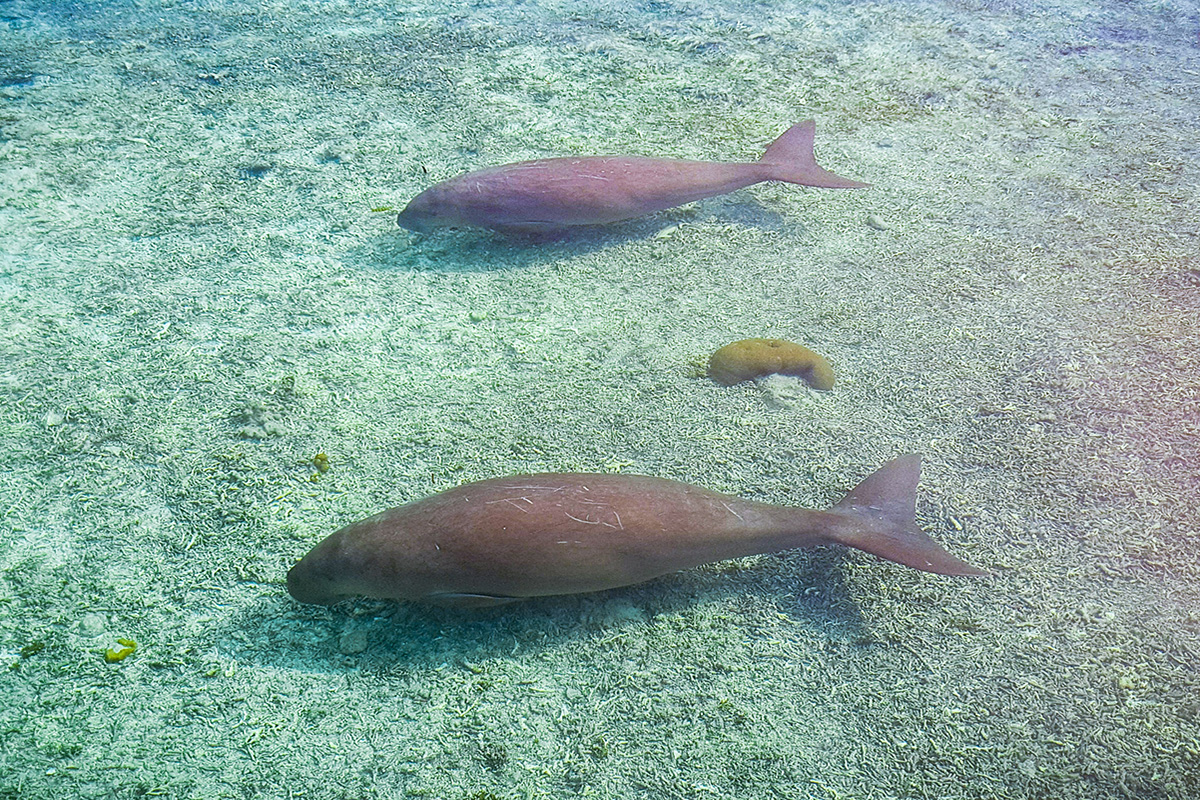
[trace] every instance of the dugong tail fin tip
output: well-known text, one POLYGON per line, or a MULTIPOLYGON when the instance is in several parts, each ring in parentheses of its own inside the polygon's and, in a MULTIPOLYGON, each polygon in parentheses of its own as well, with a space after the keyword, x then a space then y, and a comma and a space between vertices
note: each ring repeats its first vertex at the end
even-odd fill
POLYGON ((903 455, 884 465, 851 490, 832 510, 854 520, 847 534, 836 539, 841 543, 871 553, 882 558, 920 570, 944 575, 978 576, 991 574, 955 557, 916 526, 915 516, 916 488, 920 472, 920 455, 903 455))
POLYGON ((767 179, 823 188, 864 188, 871 184, 844 178, 822 168, 816 163, 814 151, 815 121, 808 120, 792 126, 768 146, 760 162, 771 166, 771 176, 767 179))

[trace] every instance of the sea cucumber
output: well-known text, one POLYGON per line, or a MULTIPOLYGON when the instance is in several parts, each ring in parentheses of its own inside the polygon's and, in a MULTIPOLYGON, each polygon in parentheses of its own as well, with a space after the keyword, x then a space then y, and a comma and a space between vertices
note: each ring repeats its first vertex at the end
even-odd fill
POLYGON ((800 345, 786 340, 753 338, 737 341, 720 348, 710 358, 708 370, 709 377, 718 383, 727 386, 772 374, 780 374, 801 377, 814 388, 822 390, 831 390, 834 383, 834 375, 831 367, 824 357, 800 345))

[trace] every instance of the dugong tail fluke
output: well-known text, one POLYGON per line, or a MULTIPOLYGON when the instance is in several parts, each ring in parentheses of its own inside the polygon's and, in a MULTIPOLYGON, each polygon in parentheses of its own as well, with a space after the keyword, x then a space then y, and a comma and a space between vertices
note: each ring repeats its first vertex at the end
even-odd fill
POLYGON ((916 489, 920 473, 921 459, 919 455, 903 455, 884 465, 861 482, 829 511, 853 519, 855 524, 839 529, 835 540, 839 543, 918 570, 947 575, 976 576, 990 574, 954 556, 917 527, 915 516, 916 489))
POLYGON ((759 162, 771 166, 772 171, 769 179, 796 184, 824 188, 864 188, 871 184, 845 178, 824 169, 817 164, 814 153, 815 121, 809 120, 792 126, 768 146, 759 162))

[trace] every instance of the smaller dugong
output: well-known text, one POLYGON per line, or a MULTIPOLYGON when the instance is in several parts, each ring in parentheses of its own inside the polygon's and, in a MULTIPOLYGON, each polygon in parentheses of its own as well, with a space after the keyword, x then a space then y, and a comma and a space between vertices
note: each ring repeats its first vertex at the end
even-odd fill
POLYGON ((288 591, 298 602, 329 605, 355 595, 462 607, 492 606, 532 597, 598 591, 642 582, 671 572, 721 560, 825 544, 843 544, 919 570, 948 575, 988 574, 953 556, 915 525, 915 490, 921 469, 918 455, 898 457, 869 476, 828 511, 752 502, 668 479, 620 474, 542 474, 513 476, 467 484, 373 516, 338 530, 313 548, 287 574, 288 591))
POLYGON ((861 188, 869 185, 827 172, 816 163, 813 148, 815 124, 812 120, 797 123, 770 144, 758 162, 725 163, 624 156, 573 157, 542 159, 482 169, 438 183, 415 196, 397 217, 399 226, 421 232, 437 227, 483 227, 505 232, 549 231, 574 226, 610 223, 635 218, 690 202, 728 193, 763 181, 778 181, 824 188, 861 188))

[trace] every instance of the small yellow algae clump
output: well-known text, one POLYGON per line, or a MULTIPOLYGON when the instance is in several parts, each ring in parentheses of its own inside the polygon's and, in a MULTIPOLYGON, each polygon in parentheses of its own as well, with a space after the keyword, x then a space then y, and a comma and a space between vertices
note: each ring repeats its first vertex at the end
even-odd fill
POLYGON ((123 660, 137 650, 137 644, 133 639, 119 638, 116 640, 121 647, 117 649, 110 648, 105 651, 104 658, 107 663, 115 663, 123 660))
POLYGON ((312 462, 318 473, 326 473, 330 468, 330 462, 326 453, 320 452, 313 457, 312 462))
POLYGON ((720 348, 709 359, 708 376, 719 384, 728 386, 772 374, 778 374, 801 377, 813 388, 824 390, 833 389, 834 377, 832 369, 824 357, 798 344, 786 340, 757 338, 737 341, 720 348))

